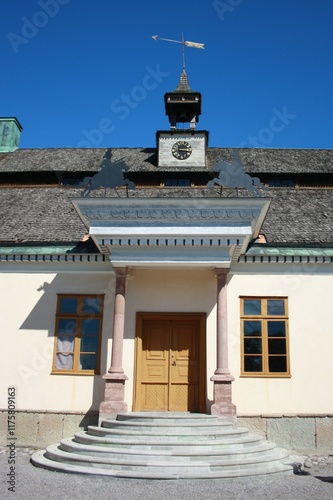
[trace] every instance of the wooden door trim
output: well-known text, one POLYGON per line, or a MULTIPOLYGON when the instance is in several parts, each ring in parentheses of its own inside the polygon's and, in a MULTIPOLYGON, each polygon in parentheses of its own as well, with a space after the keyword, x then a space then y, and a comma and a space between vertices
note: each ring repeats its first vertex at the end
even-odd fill
POLYGON ((144 320, 155 320, 159 321, 176 320, 178 321, 184 319, 184 321, 191 319, 196 320, 200 323, 200 376, 199 396, 200 402, 200 413, 206 413, 206 317, 207 317, 206 313, 174 313, 168 312, 164 313, 160 312, 137 312, 136 317, 135 355, 134 364, 133 402, 132 411, 141 411, 141 381, 142 359, 142 350, 143 324, 144 320))

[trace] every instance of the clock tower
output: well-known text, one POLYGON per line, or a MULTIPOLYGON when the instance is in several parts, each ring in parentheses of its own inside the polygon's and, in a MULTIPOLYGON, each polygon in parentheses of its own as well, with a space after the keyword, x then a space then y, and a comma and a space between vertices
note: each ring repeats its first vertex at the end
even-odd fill
POLYGON ((185 69, 183 69, 178 86, 174 91, 166 93, 164 97, 166 115, 168 116, 171 128, 167 131, 158 131, 157 136, 158 158, 158 167, 163 168, 177 167, 177 169, 205 169, 206 163, 206 151, 208 143, 208 132, 196 130, 196 125, 199 120, 199 116, 201 113, 201 93, 192 91, 189 85, 187 75, 185 69))

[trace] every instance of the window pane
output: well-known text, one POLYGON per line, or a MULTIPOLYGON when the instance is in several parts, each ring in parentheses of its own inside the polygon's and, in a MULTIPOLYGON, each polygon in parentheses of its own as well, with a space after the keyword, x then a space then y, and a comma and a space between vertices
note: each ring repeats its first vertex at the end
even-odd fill
POLYGON ((99 331, 99 326, 100 320, 98 319, 85 319, 87 320, 82 320, 82 328, 81 333, 82 331, 82 336, 87 335, 98 335, 99 331))
POLYGON ((244 321, 244 335, 247 336, 256 336, 260 337, 261 335, 261 322, 259 321, 244 321))
POLYGON ((269 356, 269 372, 287 372, 287 366, 286 357, 284 356, 269 356))
POLYGON ((96 336, 86 336, 81 338, 81 352, 97 352, 98 342, 98 337, 96 336))
POLYGON ((261 315, 261 300, 257 299, 244 299, 244 314, 247 315, 261 315))
POLYGON ((101 298, 97 297, 91 297, 89 298, 85 298, 83 301, 83 311, 86 315, 86 313, 96 314, 100 314, 101 310, 101 298))
POLYGON ((286 340, 284 339, 274 339, 274 338, 268 340, 268 350, 269 354, 286 354, 286 340))
POLYGON ((81 354, 80 357, 80 366, 82 370, 95 370, 97 365, 97 359, 96 354, 81 354))
POLYGON ((56 369, 65 370, 72 370, 73 366, 73 354, 71 353, 57 353, 56 358, 56 369))
POLYGON ((189 179, 165 179, 165 185, 166 187, 175 186, 191 186, 191 180, 189 179))
POLYGON ((286 335, 286 325, 284 321, 268 321, 268 336, 271 337, 285 337, 286 335))
POLYGON ((67 297, 62 297, 60 300, 60 313, 71 314, 76 314, 77 312, 78 300, 77 298, 67 297))
POLYGON ((56 365, 56 369, 63 370, 73 370, 73 361, 74 343, 76 327, 76 321, 72 319, 68 318, 64 318, 58 320, 58 337, 57 344, 56 365))
POLYGON ((262 357, 260 356, 245 356, 244 361, 244 368, 245 372, 262 372, 262 357))
POLYGON ((261 339, 253 338, 245 338, 244 341, 244 353, 249 354, 261 354, 262 352, 262 344, 261 339))
POLYGON ((73 353, 74 351, 74 340, 75 336, 73 333, 72 335, 64 333, 65 334, 60 334, 58 335, 57 348, 57 352, 73 353))
POLYGON ((59 319, 58 324, 58 334, 66 334, 68 335, 75 334, 76 330, 76 321, 75 319, 67 318, 62 318, 64 319, 59 319))
POLYGON ((285 311, 284 300, 268 299, 267 302, 267 311, 268 315, 284 315, 285 311))

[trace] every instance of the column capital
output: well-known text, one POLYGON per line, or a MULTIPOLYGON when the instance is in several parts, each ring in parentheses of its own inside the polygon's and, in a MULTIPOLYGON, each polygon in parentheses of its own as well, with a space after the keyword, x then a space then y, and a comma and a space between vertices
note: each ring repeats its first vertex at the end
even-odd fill
POLYGON ((130 269, 127 267, 114 267, 113 270, 115 274, 116 278, 126 278, 130 276, 130 269))
POLYGON ((214 274, 216 278, 219 278, 225 276, 226 278, 229 272, 230 272, 230 268, 214 268, 214 274))

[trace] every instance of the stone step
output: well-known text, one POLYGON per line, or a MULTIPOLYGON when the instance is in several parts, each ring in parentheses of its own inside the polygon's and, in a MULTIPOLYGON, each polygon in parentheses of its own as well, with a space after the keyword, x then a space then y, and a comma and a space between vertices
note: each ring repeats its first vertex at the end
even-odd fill
POLYGON ((108 437, 106 438, 127 436, 129 437, 140 436, 140 439, 150 440, 151 439, 158 439, 162 441, 171 439, 178 440, 191 440, 195 438, 199 440, 216 439, 220 437, 226 440, 241 437, 248 433, 248 429, 240 427, 236 428, 232 427, 223 429, 214 427, 196 428, 187 426, 185 427, 169 427, 167 433, 165 428, 152 426, 149 428, 137 428, 133 430, 124 427, 120 428, 112 428, 96 426, 88 426, 88 435, 108 437))
POLYGON ((207 460, 211 461, 225 459, 229 459, 237 457, 242 458, 247 458, 259 455, 263 457, 271 454, 276 448, 275 444, 267 441, 263 442, 258 445, 246 448, 232 450, 224 449, 214 449, 208 450, 201 447, 181 447, 178 449, 139 449, 135 448, 131 449, 115 448, 116 447, 87 445, 76 442, 71 438, 63 438, 60 443, 60 448, 68 453, 75 453, 90 456, 102 456, 112 458, 124 459, 129 457, 138 459, 145 457, 151 460, 160 461, 168 460, 169 461, 189 460, 193 461, 202 460, 207 460))
MULTIPOLYGON (((192 424, 201 425, 205 423, 211 424, 215 423, 222 425, 232 426, 234 424, 228 419, 217 415, 203 414, 184 412, 131 412, 127 413, 121 413, 117 414, 116 420, 126 422, 126 421, 158 425, 160 424, 164 425, 175 424, 192 424)), ((114 420, 106 418, 102 420, 104 421, 114 420)))
POLYGON ((244 433, 242 437, 223 439, 211 438, 213 439, 197 439, 197 436, 193 436, 192 439, 175 439, 174 436, 168 437, 162 441, 159 436, 154 438, 147 439, 147 435, 144 439, 137 439, 138 436, 132 436, 132 438, 126 436, 114 438, 95 435, 91 435, 84 431, 80 431, 74 435, 75 441, 83 444, 104 445, 128 448, 148 449, 155 448, 165 449, 166 448, 170 449, 184 447, 196 447, 204 450, 208 450, 216 448, 231 449, 243 448, 248 446, 252 446, 255 442, 258 444, 262 439, 258 436, 244 433))
MULTIPOLYGON (((259 464, 250 464, 246 467, 241 468, 236 465, 235 468, 227 468, 221 465, 218 469, 214 470, 207 464, 193 468, 183 467, 179 464, 171 469, 165 467, 161 470, 157 470, 153 468, 143 467, 139 470, 134 470, 130 467, 118 468, 111 464, 103 464, 88 460, 77 463, 75 463, 76 458, 72 457, 74 461, 60 461, 48 458, 45 452, 39 451, 34 454, 31 458, 32 463, 37 466, 52 470, 76 473, 105 475, 109 476, 126 478, 147 479, 217 479, 275 474, 292 474, 292 467, 287 465, 276 462, 263 463, 259 464)), ((59 454, 55 456, 59 459, 59 454)))
POLYGON ((135 431, 139 433, 150 433, 154 432, 160 434, 170 433, 174 434, 178 434, 191 433, 189 434, 208 432, 208 433, 217 432, 224 430, 234 429, 234 425, 230 422, 226 421, 218 422, 219 421, 205 422, 183 422, 175 421, 169 422, 161 421, 152 423, 143 421, 123 420, 113 420, 103 420, 99 427, 110 429, 118 429, 125 430, 125 432, 131 431, 135 431))
POLYGON ((288 454, 285 450, 278 448, 272 443, 262 440, 260 436, 254 435, 244 428, 237 427, 227 420, 216 416, 184 413, 177 413, 140 412, 142 413, 119 414, 116 419, 104 419, 101 426, 89 426, 86 431, 77 432, 73 438, 66 438, 56 445, 49 446, 46 451, 33 453, 31 460, 33 464, 52 470, 89 474, 98 474, 116 477, 144 479, 217 479, 274 474, 292 474, 292 465, 287 465, 288 454))
POLYGON ((124 470, 141 470, 145 468, 152 471, 162 472, 166 469, 174 474, 180 468, 184 471, 188 471, 198 472, 202 469, 206 469, 216 471, 228 468, 232 470, 236 468, 245 468, 263 464, 268 466, 280 461, 288 456, 284 451, 274 450, 274 453, 264 457, 260 456, 247 458, 242 458, 238 457, 231 459, 225 459, 215 460, 213 463, 209 460, 204 460, 193 462, 189 460, 172 462, 167 459, 163 461, 157 461, 153 458, 142 457, 135 459, 132 457, 118 458, 86 456, 74 453, 69 453, 63 450, 57 445, 52 445, 46 448, 45 457, 51 460, 78 465, 89 466, 94 465, 108 469, 110 468, 124 470))

